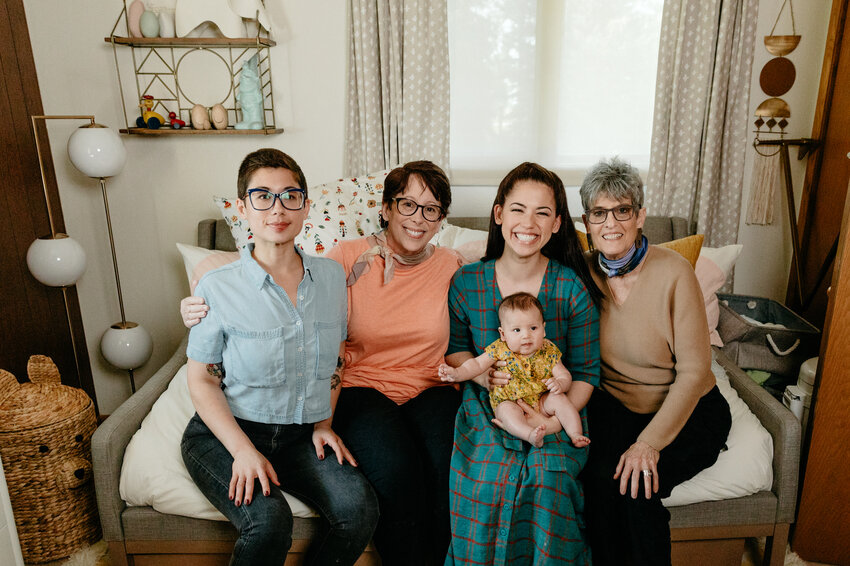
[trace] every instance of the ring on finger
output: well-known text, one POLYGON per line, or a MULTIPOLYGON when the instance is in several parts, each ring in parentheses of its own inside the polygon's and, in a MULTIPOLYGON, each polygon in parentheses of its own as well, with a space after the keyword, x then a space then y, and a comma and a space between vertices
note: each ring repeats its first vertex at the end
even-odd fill
POLYGON ((644 478, 651 478, 653 474, 651 470, 649 469, 645 469, 641 470, 641 473, 644 478))

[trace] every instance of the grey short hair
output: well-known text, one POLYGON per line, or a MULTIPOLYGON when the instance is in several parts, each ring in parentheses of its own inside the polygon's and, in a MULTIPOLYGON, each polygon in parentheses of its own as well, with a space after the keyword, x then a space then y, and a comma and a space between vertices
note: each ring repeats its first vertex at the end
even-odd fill
POLYGON ((580 193, 583 209, 587 212, 601 196, 607 196, 618 201, 630 200, 631 203, 639 208, 643 208, 643 182, 637 169, 627 162, 617 157, 607 160, 603 159, 591 168, 587 173, 580 188, 580 193))

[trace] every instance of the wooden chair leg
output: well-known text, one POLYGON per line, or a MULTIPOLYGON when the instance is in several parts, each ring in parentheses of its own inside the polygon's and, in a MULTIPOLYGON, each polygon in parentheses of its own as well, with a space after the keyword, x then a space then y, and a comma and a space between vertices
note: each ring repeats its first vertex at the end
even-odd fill
POLYGON ((108 544, 108 549, 111 566, 129 566, 129 564, 125 548, 123 541, 110 541, 108 544))
POLYGON ((790 524, 775 524, 773 536, 766 538, 763 566, 782 566, 784 563, 790 528, 790 524))

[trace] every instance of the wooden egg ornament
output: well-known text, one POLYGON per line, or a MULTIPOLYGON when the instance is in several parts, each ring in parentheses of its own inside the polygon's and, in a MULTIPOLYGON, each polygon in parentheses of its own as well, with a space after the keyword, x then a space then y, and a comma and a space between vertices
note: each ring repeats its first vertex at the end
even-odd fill
POLYGON ((192 108, 190 114, 191 123, 193 128, 199 130, 207 130, 211 129, 211 125, 208 111, 202 104, 195 104, 192 108))
POLYGON ((145 10, 145 4, 140 0, 134 0, 127 9, 127 23, 130 36, 135 37, 143 37, 140 27, 140 20, 145 10))
POLYGON ((156 14, 151 11, 145 11, 140 18, 139 24, 142 35, 147 38, 155 38, 159 36, 159 20, 156 14))
POLYGON ((210 111, 210 115, 213 128, 220 130, 226 129, 228 125, 228 116, 227 111, 222 104, 219 103, 213 106, 210 111))

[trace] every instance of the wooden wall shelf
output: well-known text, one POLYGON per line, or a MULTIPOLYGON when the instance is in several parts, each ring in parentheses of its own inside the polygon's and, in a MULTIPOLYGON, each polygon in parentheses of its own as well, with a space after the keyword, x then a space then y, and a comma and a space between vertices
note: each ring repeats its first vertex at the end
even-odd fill
POLYGON ((277 127, 275 120, 274 99, 272 89, 270 48, 276 46, 276 42, 268 37, 228 38, 210 37, 188 38, 159 38, 129 37, 125 4, 109 36, 103 39, 112 46, 125 120, 125 128, 118 131, 130 135, 161 136, 212 135, 270 135, 282 133, 283 129, 277 127), (191 111, 196 102, 208 107, 217 103, 222 105, 227 113, 228 123, 232 125, 238 123, 242 117, 237 97, 240 86, 243 65, 253 56, 257 57, 262 103, 263 128, 259 130, 237 130, 231 127, 224 130, 195 130, 191 128, 191 111), (185 57, 199 51, 211 52, 226 69, 227 91, 222 100, 198 100, 199 94, 193 92, 191 99, 180 85, 180 66, 185 57), (156 130, 134 127, 139 114, 139 100, 146 95, 153 96, 154 104, 152 110, 167 118, 170 111, 187 124, 183 129, 172 129, 166 124, 156 130), (132 63, 131 75, 136 93, 133 98, 122 79, 121 70, 131 66, 126 58, 119 62, 119 51, 131 53, 132 63))
POLYGON ((268 128, 256 130, 237 130, 233 128, 228 128, 224 130, 199 130, 193 129, 189 126, 178 129, 174 129, 166 126, 159 129, 136 128, 120 129, 119 132, 123 134, 133 135, 154 136, 174 136, 197 135, 269 135, 278 134, 283 132, 283 128, 268 128))
POLYGON ((141 38, 112 36, 103 38, 105 42, 120 45, 139 47, 221 47, 225 46, 236 47, 271 47, 276 46, 276 42, 272 39, 260 37, 252 38, 141 38))

